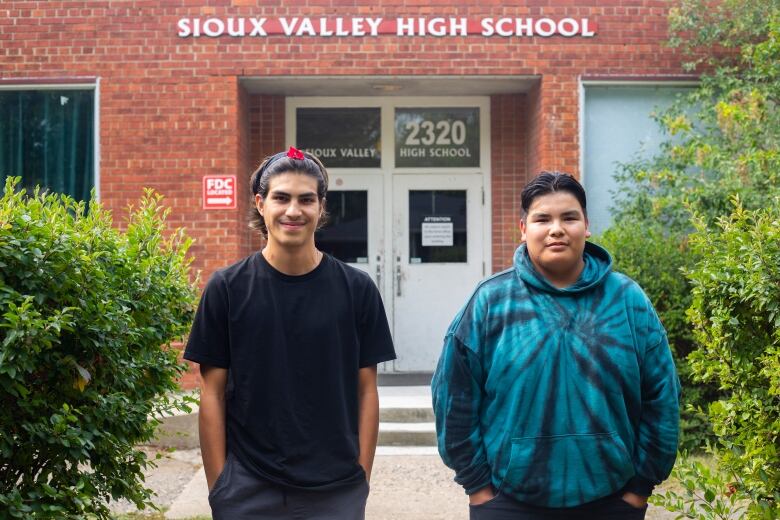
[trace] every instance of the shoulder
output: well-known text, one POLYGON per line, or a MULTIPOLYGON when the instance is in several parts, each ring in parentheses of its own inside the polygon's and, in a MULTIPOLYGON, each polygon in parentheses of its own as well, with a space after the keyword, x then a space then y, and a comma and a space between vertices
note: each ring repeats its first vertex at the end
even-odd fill
POLYGON ((609 293, 617 293, 629 304, 648 305, 652 307, 649 299, 639 284, 634 280, 628 276, 618 271, 611 271, 605 280, 605 287, 609 293))
POLYGON ((455 332, 482 320, 488 309, 498 303, 507 300, 516 291, 518 280, 513 268, 510 268, 494 274, 479 282, 471 295, 451 325, 449 332, 455 332))
POLYGON ((606 280, 607 295, 613 294, 618 296, 612 298, 612 301, 617 302, 626 308, 631 323, 636 332, 642 336, 648 344, 654 344, 660 341, 665 332, 664 328, 652 302, 638 283, 624 273, 612 272, 606 280))
POLYGON ((328 262, 328 266, 331 276, 335 275, 346 283, 352 287, 364 289, 368 288, 375 287, 369 274, 362 270, 349 265, 342 261, 330 255, 324 255, 324 261, 328 262))
POLYGON ((205 290, 210 291, 218 289, 224 291, 228 290, 237 283, 241 284, 241 279, 247 275, 253 269, 255 269, 253 261, 255 254, 246 257, 228 266, 219 269, 213 272, 206 284, 205 290))

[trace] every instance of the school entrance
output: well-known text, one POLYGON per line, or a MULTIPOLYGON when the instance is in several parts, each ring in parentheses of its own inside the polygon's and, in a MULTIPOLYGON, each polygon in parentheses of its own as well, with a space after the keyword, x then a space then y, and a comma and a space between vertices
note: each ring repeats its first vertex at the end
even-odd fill
POLYGON ((380 367, 381 372, 432 372, 435 368, 447 327, 490 266, 490 222, 486 196, 489 192, 489 102, 487 97, 430 98, 398 97, 338 98, 288 97, 286 101, 286 141, 319 157, 330 171, 330 182, 326 205, 330 223, 316 235, 317 247, 369 274, 380 289, 399 358, 380 367))

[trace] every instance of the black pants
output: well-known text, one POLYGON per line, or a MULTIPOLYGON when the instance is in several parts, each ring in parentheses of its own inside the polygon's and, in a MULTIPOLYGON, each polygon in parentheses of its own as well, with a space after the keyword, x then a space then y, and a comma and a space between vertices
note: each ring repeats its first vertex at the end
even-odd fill
POLYGON ((369 490, 367 482, 328 491, 311 491, 292 489, 284 489, 255 477, 233 455, 229 454, 222 472, 215 483, 209 496, 213 520, 254 520, 258 519, 291 520, 364 520, 366 503, 369 490))
POLYGON ((470 514, 470 520, 578 520, 640 520, 644 519, 647 508, 636 508, 621 499, 623 493, 620 492, 585 504, 570 508, 544 508, 521 503, 499 492, 494 499, 479 505, 469 506, 470 514))

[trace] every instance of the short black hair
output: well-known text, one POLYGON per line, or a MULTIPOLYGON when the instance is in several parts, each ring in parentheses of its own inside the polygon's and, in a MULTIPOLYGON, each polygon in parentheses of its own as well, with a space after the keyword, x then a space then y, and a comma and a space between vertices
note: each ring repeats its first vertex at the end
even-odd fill
POLYGON ((570 174, 554 171, 555 172, 542 171, 523 188, 521 195, 522 218, 525 219, 533 202, 537 197, 556 192, 563 191, 571 193, 578 201, 583 211, 583 213, 587 218, 586 199, 585 191, 581 184, 570 174))

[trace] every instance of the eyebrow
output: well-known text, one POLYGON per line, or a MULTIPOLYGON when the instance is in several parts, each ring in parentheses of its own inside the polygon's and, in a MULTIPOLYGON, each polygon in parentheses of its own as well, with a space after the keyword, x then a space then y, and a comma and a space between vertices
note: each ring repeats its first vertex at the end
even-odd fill
MULTIPOLYGON (((284 191, 278 190, 271 190, 269 194, 270 195, 279 195, 288 197, 292 198, 291 194, 284 191)), ((306 192, 298 195, 298 198, 308 197, 318 195, 314 192, 306 192)))
MULTIPOLYGON (((577 216, 577 217, 581 216, 581 212, 577 210, 570 210, 562 213, 561 212, 561 216, 565 217, 572 216, 577 216)), ((536 217, 550 217, 551 215, 545 212, 532 212, 529 216, 536 217)))

